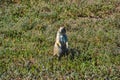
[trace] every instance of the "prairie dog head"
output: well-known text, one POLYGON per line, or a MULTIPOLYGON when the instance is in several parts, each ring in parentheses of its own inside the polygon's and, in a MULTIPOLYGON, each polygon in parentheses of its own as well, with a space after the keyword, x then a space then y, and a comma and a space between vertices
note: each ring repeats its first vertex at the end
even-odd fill
POLYGON ((60 27, 58 31, 60 34, 65 34, 66 32, 66 31, 65 27, 60 27))

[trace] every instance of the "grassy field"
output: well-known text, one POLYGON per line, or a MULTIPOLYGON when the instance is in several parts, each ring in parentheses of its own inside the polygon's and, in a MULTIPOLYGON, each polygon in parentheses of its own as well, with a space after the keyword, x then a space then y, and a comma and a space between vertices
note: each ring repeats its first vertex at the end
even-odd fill
POLYGON ((0 80, 119 80, 120 78, 120 0, 62 0, 20 0, 2 0, 0 3, 0 80), (67 33, 69 41, 69 48, 75 50, 71 53, 74 53, 74 59, 71 59, 71 55, 63 57, 61 61, 58 61, 56 57, 53 57, 53 46, 55 41, 56 33, 60 26, 65 26, 67 30, 67 33))

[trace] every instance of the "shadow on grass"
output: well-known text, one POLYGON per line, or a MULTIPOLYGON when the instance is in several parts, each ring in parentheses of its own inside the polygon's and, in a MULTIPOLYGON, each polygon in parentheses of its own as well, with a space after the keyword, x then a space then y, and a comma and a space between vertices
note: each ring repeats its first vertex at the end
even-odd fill
POLYGON ((80 50, 79 50, 75 48, 70 48, 69 51, 69 59, 71 60, 75 60, 73 59, 77 56, 80 56, 80 52, 81 54, 80 50))

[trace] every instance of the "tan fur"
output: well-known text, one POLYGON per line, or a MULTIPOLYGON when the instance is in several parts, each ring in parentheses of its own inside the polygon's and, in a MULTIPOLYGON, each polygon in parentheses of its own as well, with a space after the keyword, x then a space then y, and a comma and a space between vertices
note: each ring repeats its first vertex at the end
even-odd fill
MULTIPOLYGON (((64 45, 62 44, 61 44, 60 40, 60 36, 64 35, 65 34, 66 36, 66 30, 64 33, 63 29, 66 29, 64 27, 60 27, 58 31, 57 32, 56 40, 54 46, 54 54, 52 55, 56 56, 55 55, 59 57, 61 57, 62 53, 64 53, 64 51, 60 48, 64 45)), ((66 46, 66 50, 68 47, 68 42, 66 42, 65 44, 66 46)))

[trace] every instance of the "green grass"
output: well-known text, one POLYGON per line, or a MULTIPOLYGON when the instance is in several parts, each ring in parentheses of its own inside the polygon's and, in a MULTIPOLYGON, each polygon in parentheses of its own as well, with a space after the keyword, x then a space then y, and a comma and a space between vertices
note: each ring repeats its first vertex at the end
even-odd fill
POLYGON ((18 2, 4 0, 0 2, 0 80, 21 79, 19 80, 33 79, 42 80, 49 79, 53 80, 54 79, 63 80, 61 79, 68 80, 83 80, 87 79, 101 80, 108 79, 115 80, 119 80, 120 74, 120 1, 118 0, 79 0, 73 0, 73 2, 66 0, 58 0, 54 1, 46 0, 38 0, 34 1, 30 0, 22 1, 18 0, 18 2), (65 26, 67 30, 67 33, 69 41, 69 45, 70 49, 74 49, 73 53, 75 58, 71 60, 71 55, 63 57, 61 61, 58 61, 56 57, 53 57, 53 48, 57 31, 60 26, 65 26))

